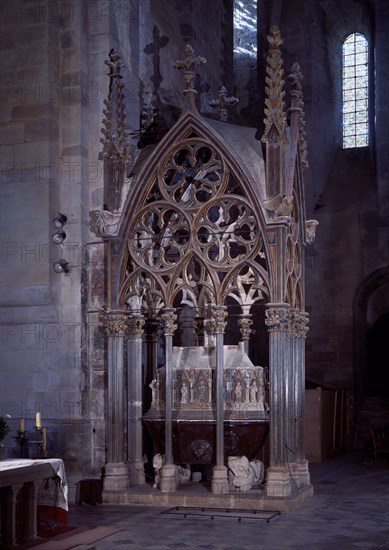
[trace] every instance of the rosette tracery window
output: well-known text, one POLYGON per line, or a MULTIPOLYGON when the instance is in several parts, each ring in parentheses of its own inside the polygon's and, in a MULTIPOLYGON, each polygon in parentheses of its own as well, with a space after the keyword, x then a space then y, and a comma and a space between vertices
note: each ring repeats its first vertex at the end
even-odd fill
POLYGON ((207 143, 197 139, 189 139, 182 142, 176 150, 163 165, 158 174, 161 191, 164 197, 179 206, 191 209, 196 209, 204 204, 214 196, 216 192, 223 192, 228 181, 226 167, 221 157, 207 143))
MULTIPOLYGON (((243 306, 250 297, 253 303, 263 297, 260 287, 265 288, 268 284, 266 271, 256 263, 258 258, 264 258, 264 248, 260 224, 252 204, 241 194, 236 194, 237 180, 233 177, 227 164, 218 151, 201 138, 189 138, 179 143, 157 169, 155 178, 150 187, 154 193, 148 195, 132 221, 127 243, 129 257, 133 272, 139 270, 150 273, 159 286, 164 297, 164 306, 171 307, 175 299, 197 308, 203 308, 205 303, 222 303, 231 291, 236 297, 241 291, 245 296, 236 300, 243 306), (247 262, 251 262, 251 268, 244 273, 239 271, 247 262), (256 291, 247 290, 249 285, 256 285, 256 291), (233 282, 226 282, 236 270, 233 282), (265 276, 259 275, 260 270, 265 276)), ((126 290, 122 296, 130 290, 127 277, 126 290)))

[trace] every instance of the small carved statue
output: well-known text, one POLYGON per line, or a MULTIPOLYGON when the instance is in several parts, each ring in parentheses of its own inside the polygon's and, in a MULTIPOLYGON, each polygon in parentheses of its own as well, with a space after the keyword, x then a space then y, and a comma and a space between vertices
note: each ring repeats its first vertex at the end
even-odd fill
POLYGON ((242 398, 243 388, 242 383, 238 380, 235 387, 235 401, 236 403, 240 403, 242 402, 242 398))
POLYGON ((201 380, 199 384, 199 401, 201 402, 205 402, 205 399, 206 385, 204 381, 205 380, 201 380))
POLYGON ((153 458, 153 466, 155 474, 153 488, 159 488, 161 479, 160 475, 160 471, 163 465, 163 458, 161 454, 157 453, 153 458))
POLYGON ((251 403, 255 403, 257 402, 257 398, 258 386, 255 380, 253 380, 250 387, 250 401, 251 403))
POLYGON ((157 390, 159 389, 158 387, 159 385, 156 379, 153 379, 149 385, 150 389, 151 387, 152 395, 152 402, 153 404, 157 402, 157 390))
POLYGON ((181 388, 181 402, 182 404, 186 404, 187 402, 188 392, 187 385, 184 383, 182 383, 181 388))

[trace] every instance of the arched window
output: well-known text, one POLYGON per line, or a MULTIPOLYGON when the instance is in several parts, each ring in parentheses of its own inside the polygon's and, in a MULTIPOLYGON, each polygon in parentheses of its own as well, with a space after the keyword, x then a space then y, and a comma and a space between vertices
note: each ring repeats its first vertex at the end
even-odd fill
POLYGON ((233 5, 233 16, 234 38, 234 56, 239 57, 246 56, 256 58, 257 52, 257 0, 234 0, 233 5))
POLYGON ((369 143, 368 110, 368 43, 366 37, 358 33, 353 33, 345 39, 343 46, 343 148, 367 147, 369 143))

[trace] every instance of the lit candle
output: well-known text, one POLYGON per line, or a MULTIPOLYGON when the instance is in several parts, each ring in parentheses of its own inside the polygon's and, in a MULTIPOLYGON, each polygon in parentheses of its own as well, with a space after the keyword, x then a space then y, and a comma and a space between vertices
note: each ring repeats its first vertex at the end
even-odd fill
POLYGON ((19 431, 20 433, 24 433, 25 431, 25 421, 24 419, 20 419, 19 424, 19 431))
POLYGON ((41 429, 42 435, 42 451, 44 452, 46 451, 47 443, 47 438, 46 427, 42 427, 41 429))
POLYGON ((40 429, 41 427, 41 414, 40 412, 36 412, 36 423, 35 421, 36 428, 40 429))

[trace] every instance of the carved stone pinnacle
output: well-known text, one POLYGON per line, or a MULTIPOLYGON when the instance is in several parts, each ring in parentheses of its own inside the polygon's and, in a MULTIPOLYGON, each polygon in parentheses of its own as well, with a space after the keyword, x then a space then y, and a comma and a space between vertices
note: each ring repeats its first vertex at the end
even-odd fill
POLYGON ((228 114, 227 109, 232 107, 236 105, 239 101, 239 99, 233 96, 228 97, 226 88, 223 86, 221 86, 219 94, 219 98, 217 100, 213 100, 209 103, 211 107, 219 108, 219 116, 221 121, 226 122, 228 114))

